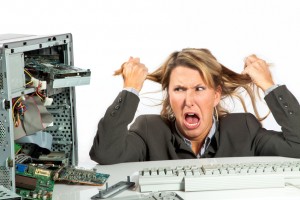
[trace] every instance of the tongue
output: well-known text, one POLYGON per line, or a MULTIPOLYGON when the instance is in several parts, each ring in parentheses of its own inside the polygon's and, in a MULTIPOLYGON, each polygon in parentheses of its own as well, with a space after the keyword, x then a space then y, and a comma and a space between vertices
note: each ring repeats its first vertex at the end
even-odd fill
POLYGON ((188 116, 190 115, 186 116, 186 121, 190 124, 194 124, 199 122, 199 118, 195 116, 188 116))

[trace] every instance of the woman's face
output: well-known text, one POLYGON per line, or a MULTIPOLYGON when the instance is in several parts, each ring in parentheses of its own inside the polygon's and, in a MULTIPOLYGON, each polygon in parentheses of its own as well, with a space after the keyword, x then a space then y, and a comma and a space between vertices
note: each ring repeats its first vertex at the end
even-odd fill
POLYGON ((212 125, 212 121, 214 109, 215 106, 219 103, 221 95, 221 89, 215 90, 207 86, 204 82, 199 72, 199 71, 187 67, 177 66, 171 73, 170 77, 170 81, 168 90, 170 102, 171 107, 176 118, 176 124, 180 131, 184 136, 190 140, 195 141, 200 140, 206 137, 212 125))

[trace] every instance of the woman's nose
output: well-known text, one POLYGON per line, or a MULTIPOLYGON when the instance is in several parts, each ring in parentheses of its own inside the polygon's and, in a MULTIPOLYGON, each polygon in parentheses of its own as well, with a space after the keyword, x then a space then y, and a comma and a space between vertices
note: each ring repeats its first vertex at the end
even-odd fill
POLYGON ((188 91, 186 92, 185 103, 187 107, 192 107, 194 104, 194 93, 192 91, 188 91))

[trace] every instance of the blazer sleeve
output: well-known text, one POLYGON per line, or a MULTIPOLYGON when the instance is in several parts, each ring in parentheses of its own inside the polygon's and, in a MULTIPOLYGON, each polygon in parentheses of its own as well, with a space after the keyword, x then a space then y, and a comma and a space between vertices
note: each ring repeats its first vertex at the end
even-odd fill
POLYGON ((283 85, 278 87, 268 94, 265 98, 266 101, 276 121, 281 127, 282 132, 268 131, 264 129, 260 129, 255 141, 257 147, 256 151, 258 155, 271 156, 277 155, 278 156, 293 157, 300 158, 300 107, 299 103, 293 94, 289 91, 285 85, 283 85))
POLYGON ((138 135, 133 132, 128 132, 128 126, 133 120, 138 106, 139 100, 138 96, 130 92, 122 90, 114 101, 112 105, 108 108, 104 116, 100 121, 98 125, 98 129, 95 137, 94 138, 93 145, 89 153, 92 160, 93 160, 100 164, 112 164, 124 162, 128 162, 141 161, 145 158, 146 146, 142 138, 138 135))

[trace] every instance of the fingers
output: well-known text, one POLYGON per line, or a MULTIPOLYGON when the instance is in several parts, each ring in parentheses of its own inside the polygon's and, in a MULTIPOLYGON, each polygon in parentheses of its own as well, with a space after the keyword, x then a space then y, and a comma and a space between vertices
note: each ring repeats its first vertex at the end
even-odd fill
POLYGON ((260 58, 259 58, 255 55, 253 54, 249 56, 244 59, 245 64, 244 67, 244 71, 241 73, 246 74, 244 73, 248 74, 248 72, 254 70, 254 69, 257 70, 269 70, 268 67, 269 67, 268 63, 264 60, 260 58))
POLYGON ((126 74, 126 72, 131 71, 135 69, 141 68, 145 67, 145 65, 141 63, 140 62, 140 58, 136 57, 137 58, 130 57, 128 61, 129 62, 127 62, 122 65, 123 69, 123 74, 126 74))
POLYGON ((254 54, 253 54, 249 56, 244 59, 245 65, 245 67, 251 64, 257 60, 258 59, 256 55, 254 54))
POLYGON ((131 62, 136 63, 140 63, 140 58, 139 57, 133 58, 131 55, 128 61, 129 64, 131 62))
POLYGON ((268 66, 268 63, 264 60, 258 57, 254 54, 253 54, 249 56, 244 59, 245 64, 244 67, 245 68, 250 65, 257 66, 257 67, 262 66, 268 66))
POLYGON ((123 63, 126 64, 139 64, 140 62, 140 58, 138 57, 135 58, 131 56, 130 57, 127 62, 123 63))
POLYGON ((124 81, 124 87, 131 87, 136 89, 136 90, 140 91, 146 78, 148 74, 148 69, 144 64, 140 62, 140 58, 136 57, 137 58, 130 57, 127 62, 123 65, 123 69, 122 73, 124 81))
POLYGON ((138 58, 133 58, 131 55, 126 63, 125 61, 121 66, 120 69, 116 70, 114 73, 115 76, 118 75, 122 74, 124 79, 124 74, 126 71, 127 70, 130 68, 131 68, 136 65, 140 65, 141 64, 140 62, 140 58, 136 57, 138 58))
POLYGON ((271 73, 269 67, 268 63, 264 60, 260 58, 253 54, 244 59, 245 63, 244 70, 243 69, 242 74, 246 74, 250 76, 254 84, 255 84, 259 87, 265 91, 267 88, 274 84, 271 73))

